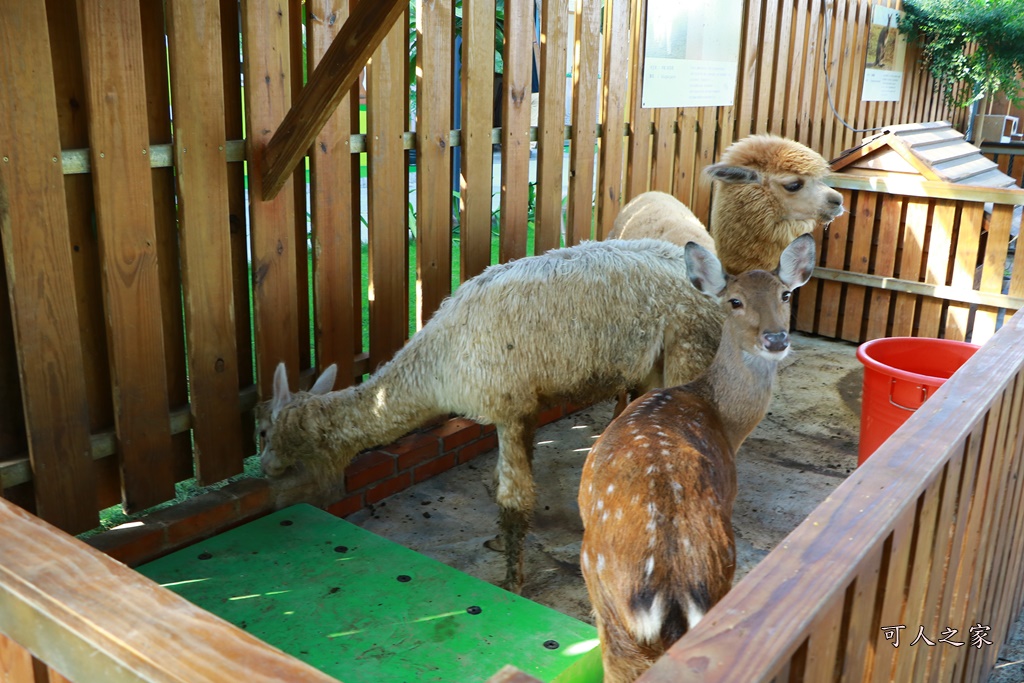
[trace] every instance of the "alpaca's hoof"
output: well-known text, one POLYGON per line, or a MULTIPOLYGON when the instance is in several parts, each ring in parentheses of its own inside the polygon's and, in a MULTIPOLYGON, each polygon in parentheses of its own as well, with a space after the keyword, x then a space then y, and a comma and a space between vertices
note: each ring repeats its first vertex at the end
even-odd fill
POLYGON ((499 534, 493 538, 485 541, 483 545, 490 550, 503 553, 505 550, 505 545, 502 536, 499 534))

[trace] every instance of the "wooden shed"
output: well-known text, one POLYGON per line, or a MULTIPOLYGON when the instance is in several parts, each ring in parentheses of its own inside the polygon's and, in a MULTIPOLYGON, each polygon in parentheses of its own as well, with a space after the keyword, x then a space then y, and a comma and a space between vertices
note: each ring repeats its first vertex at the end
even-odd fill
MULTIPOLYGON (((735 98, 730 106, 646 109, 641 104, 647 0, 594 0, 493 3, 452 0, 80 0, 0 1, 0 190, 5 210, 0 232, 0 677, 14 682, 325 680, 325 675, 181 599, 129 568, 310 498, 341 517, 495 446, 494 430, 463 419, 445 420, 360 456, 330 491, 305 491, 268 483, 254 466, 253 406, 270 395, 273 369, 284 360, 294 387, 336 362, 341 386, 352 385, 394 354, 458 284, 493 264, 606 235, 622 202, 648 189, 672 192, 707 220, 712 192, 699 176, 734 140, 762 132, 794 138, 829 158, 857 143, 853 129, 946 118, 962 129, 965 112, 949 110, 910 45, 897 102, 860 100, 874 4, 865 0, 743 0, 735 98), (137 515, 129 526, 83 539, 71 535, 97 528, 101 513, 118 508, 137 515), (169 505, 183 481, 213 486, 197 498, 169 505), (530 91, 539 99, 537 126, 530 124, 530 91), (356 83, 366 66, 365 100, 356 83)), ((747 580, 660 662, 647 680, 769 681, 884 680, 890 669, 967 682, 993 666, 996 651, 960 648, 929 658, 889 648, 878 626, 904 617, 963 623, 968 613, 992 624, 992 640, 1003 641, 1024 597, 1024 495, 1016 484, 1024 466, 1024 324, 1018 316, 950 384, 747 580)), ((1020 190, 954 185, 926 178, 835 176, 851 211, 817 234, 822 248, 817 280, 800 291, 797 314, 801 329, 855 341, 895 333, 987 340, 1024 295, 1024 263, 1013 264, 1007 295, 1001 292, 1013 207, 1024 204, 1020 190), (984 250, 980 240, 985 203, 995 204, 984 250)), ((556 419, 574 406, 557 406, 539 419, 556 419)))

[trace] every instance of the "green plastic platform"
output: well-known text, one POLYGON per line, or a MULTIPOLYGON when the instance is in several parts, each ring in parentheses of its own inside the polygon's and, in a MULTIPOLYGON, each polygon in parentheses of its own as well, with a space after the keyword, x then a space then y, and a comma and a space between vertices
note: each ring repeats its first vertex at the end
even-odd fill
POLYGON ((508 663, 544 681, 601 681, 601 670, 596 631, 592 626, 501 589, 385 539, 312 506, 295 505, 137 568, 139 572, 201 607, 345 683, 367 683, 439 681, 484 681, 508 663))

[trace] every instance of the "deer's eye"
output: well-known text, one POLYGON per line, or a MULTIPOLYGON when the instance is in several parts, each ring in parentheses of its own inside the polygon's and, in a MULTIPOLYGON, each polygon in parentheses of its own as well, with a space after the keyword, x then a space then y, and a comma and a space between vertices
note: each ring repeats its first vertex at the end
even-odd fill
POLYGON ((743 307, 743 302, 738 299, 734 298, 729 300, 728 304, 729 303, 733 309, 739 309, 743 307))
POLYGON ((799 179, 783 185, 783 187, 787 192, 794 193, 798 191, 803 188, 804 184, 803 180, 799 179))
POLYGON ((788 291, 784 291, 781 296, 781 300, 784 302, 788 302, 791 300, 792 292, 788 291))

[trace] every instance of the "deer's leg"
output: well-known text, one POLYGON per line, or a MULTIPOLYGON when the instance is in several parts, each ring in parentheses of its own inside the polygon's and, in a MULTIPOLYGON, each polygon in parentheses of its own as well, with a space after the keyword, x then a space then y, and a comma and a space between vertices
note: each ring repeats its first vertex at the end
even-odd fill
POLYGON ((506 559, 506 576, 503 586, 509 591, 520 593, 524 579, 523 567, 526 535, 529 527, 536 496, 532 472, 532 456, 535 425, 532 417, 517 423, 498 426, 499 454, 497 469, 497 486, 496 501, 499 507, 499 522, 501 539, 506 559))

